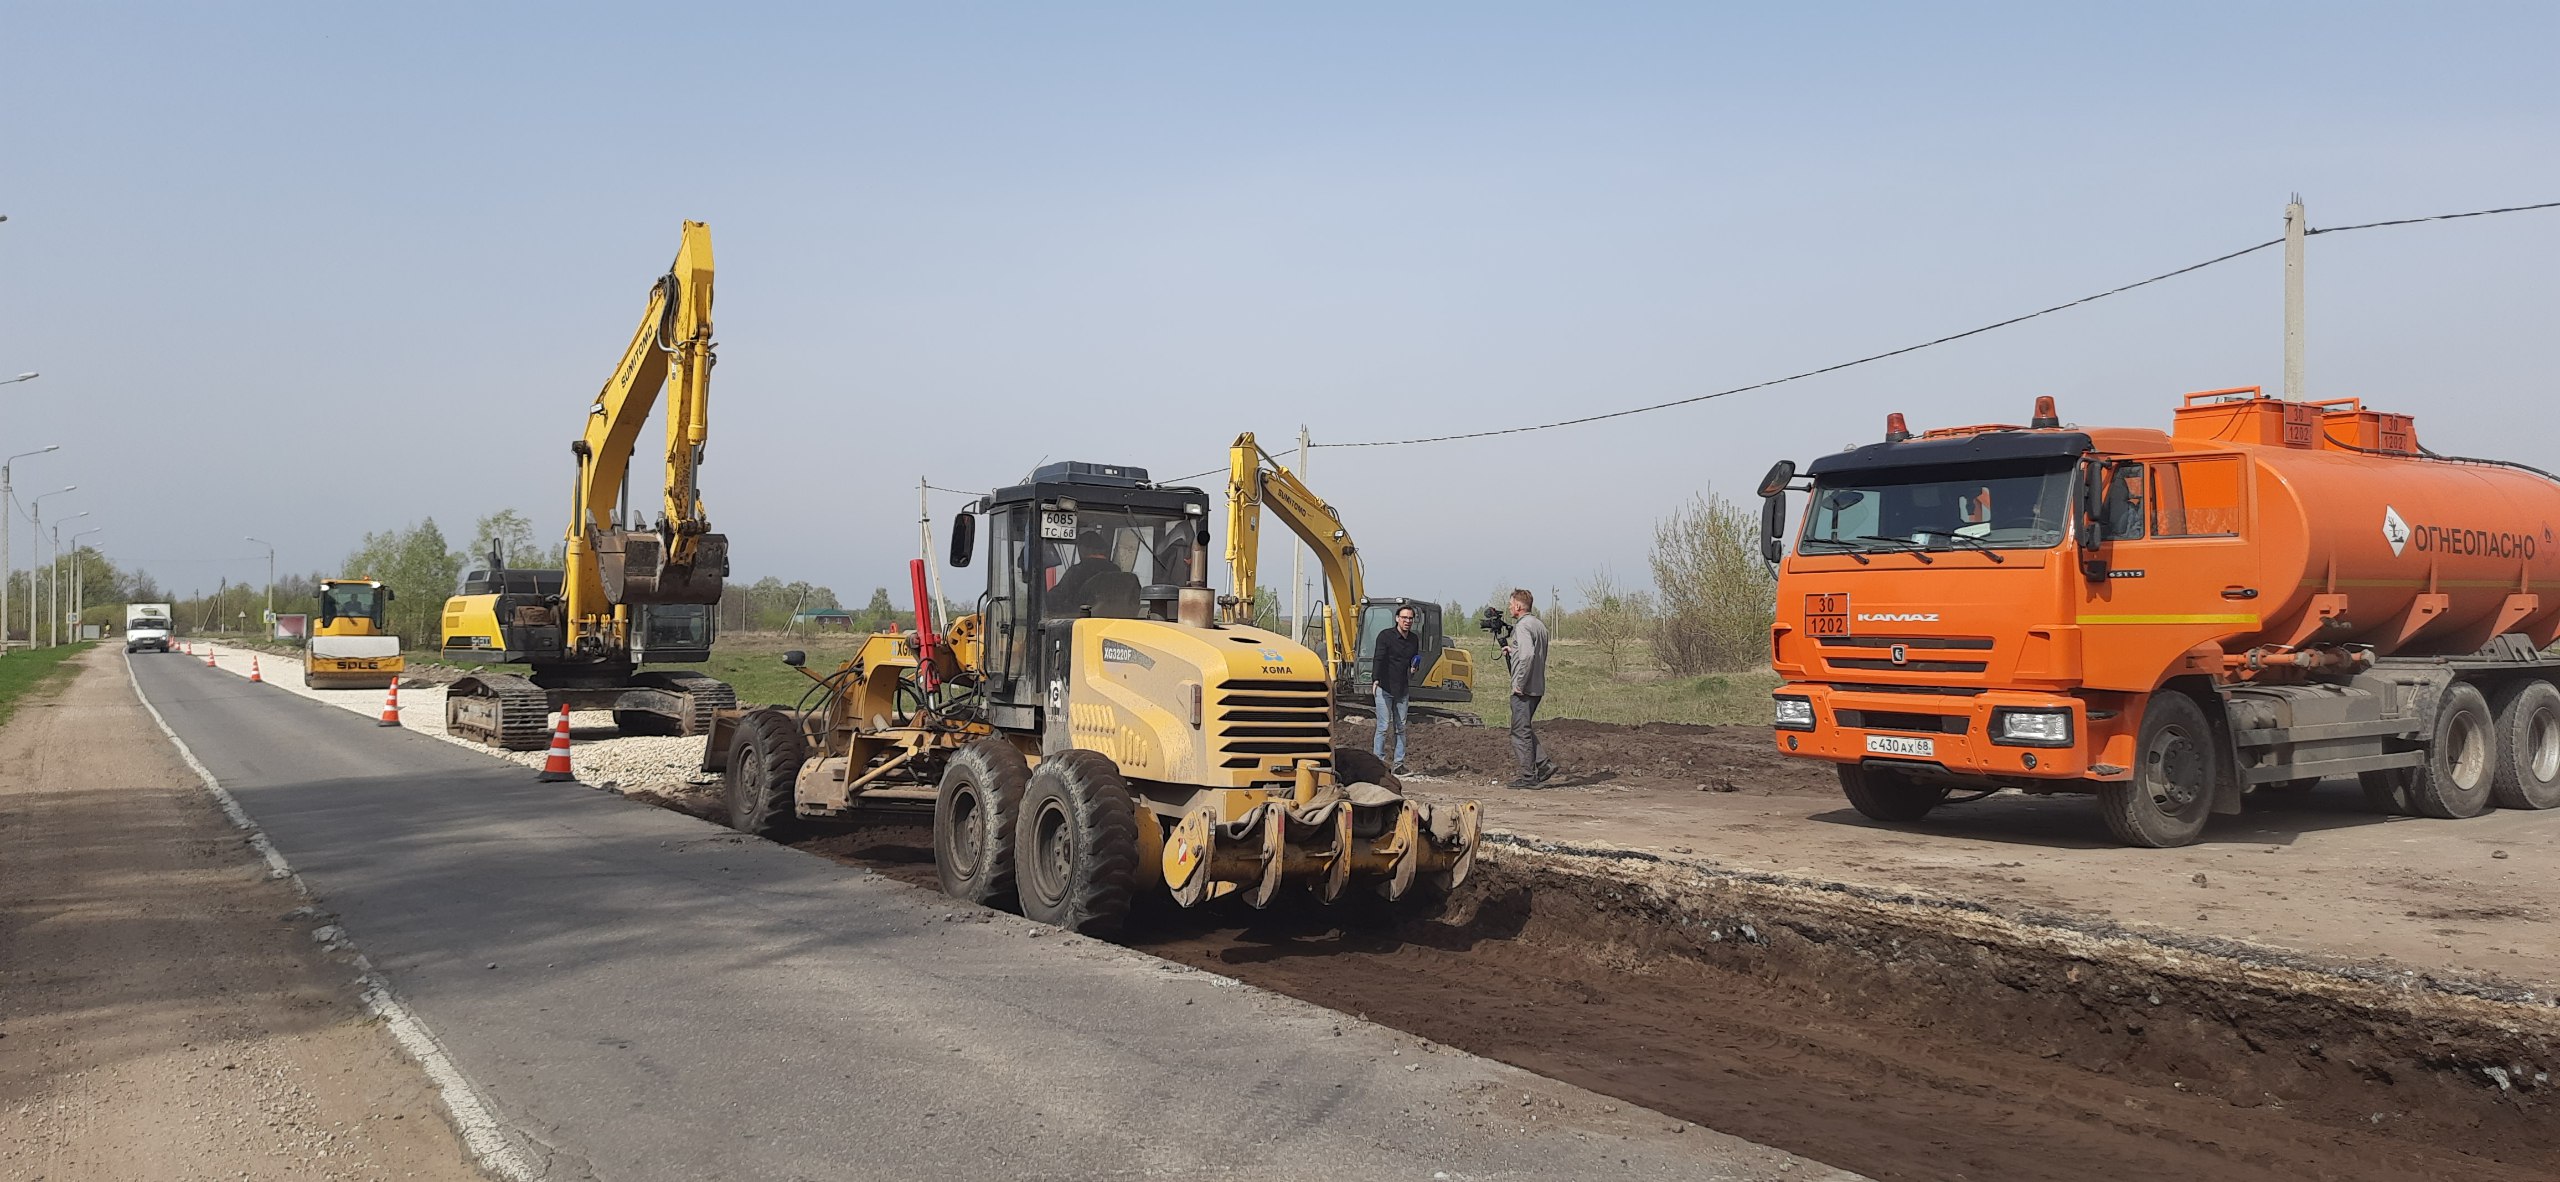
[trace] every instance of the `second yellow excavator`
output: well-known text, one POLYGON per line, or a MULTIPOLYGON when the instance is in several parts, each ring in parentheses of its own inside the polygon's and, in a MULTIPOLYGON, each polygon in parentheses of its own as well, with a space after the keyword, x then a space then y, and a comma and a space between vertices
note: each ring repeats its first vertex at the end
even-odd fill
POLYGON ((1374 655, 1378 634, 1392 627, 1397 610, 1411 607, 1425 665, 1410 681, 1412 714, 1480 725, 1478 716, 1458 708, 1472 703, 1473 664, 1471 655, 1446 636, 1442 605, 1431 599, 1367 596, 1361 557, 1334 507, 1320 499, 1300 478, 1260 448, 1251 432, 1239 434, 1231 448, 1226 551, 1233 592, 1219 600, 1224 621, 1251 624, 1258 567, 1259 526, 1265 506, 1316 554, 1330 596, 1303 631, 1312 648, 1320 639, 1327 679, 1341 708, 1362 713, 1373 711, 1374 655))
POLYGON ((707 438, 709 376, 715 360, 712 333, 713 259, 708 226, 687 220, 674 264, 653 284, 643 318, 619 365, 590 406, 584 433, 568 445, 577 464, 563 570, 510 569, 501 553, 466 573, 461 592, 444 605, 442 653, 452 659, 530 665, 530 676, 485 671, 458 679, 447 688, 448 731, 505 749, 530 750, 543 746, 548 716, 557 709, 611 710, 624 734, 706 734, 715 713, 736 703, 730 685, 689 671, 638 672, 642 664, 701 662, 710 654, 728 564, 726 536, 711 531, 696 483, 707 438), (654 524, 626 523, 615 498, 625 487, 636 440, 672 375, 661 510, 654 524))

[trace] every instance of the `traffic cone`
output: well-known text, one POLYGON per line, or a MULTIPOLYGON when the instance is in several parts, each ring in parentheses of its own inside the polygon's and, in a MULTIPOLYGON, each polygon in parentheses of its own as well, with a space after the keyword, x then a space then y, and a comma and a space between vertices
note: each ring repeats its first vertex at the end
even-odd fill
POLYGON ((205 655, 205 665, 208 667, 217 667, 215 657, 215 650, 209 644, 207 653, 205 655))
POLYGON ((563 710, 559 713, 544 767, 538 778, 540 782, 566 782, 575 780, 571 767, 569 711, 563 710))
POLYGON ((398 680, 396 675, 390 680, 387 696, 378 721, 378 727, 398 727, 402 725, 399 715, 398 694, 398 680))
POLYGON ((249 674, 248 680, 253 683, 259 683, 263 681, 257 656, 253 653, 252 662, 252 667, 249 674))

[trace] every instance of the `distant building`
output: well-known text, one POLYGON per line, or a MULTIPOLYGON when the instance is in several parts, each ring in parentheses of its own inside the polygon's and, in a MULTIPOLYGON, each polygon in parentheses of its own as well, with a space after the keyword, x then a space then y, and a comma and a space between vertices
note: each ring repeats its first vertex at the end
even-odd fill
POLYGON ((856 616, 852 611, 838 608, 807 610, 793 616, 791 622, 793 626, 851 632, 856 630, 856 616))

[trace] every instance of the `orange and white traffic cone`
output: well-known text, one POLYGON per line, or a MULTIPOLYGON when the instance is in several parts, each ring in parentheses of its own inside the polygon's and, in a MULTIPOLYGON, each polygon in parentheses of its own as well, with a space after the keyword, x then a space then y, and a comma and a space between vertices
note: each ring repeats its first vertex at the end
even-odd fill
POLYGON ((552 740, 543 769, 538 778, 540 782, 559 782, 574 781, 570 757, 570 735, 569 712, 563 709, 558 715, 552 740))
POLYGON ((213 647, 209 645, 207 653, 205 655, 205 665, 208 667, 217 667, 215 657, 215 651, 213 647))
POLYGON ((390 681, 386 699, 377 725, 383 727, 398 727, 402 725, 399 715, 398 694, 398 681, 396 675, 390 681))
POLYGON ((251 683, 262 683, 263 680, 257 656, 253 653, 252 665, 248 678, 251 683))

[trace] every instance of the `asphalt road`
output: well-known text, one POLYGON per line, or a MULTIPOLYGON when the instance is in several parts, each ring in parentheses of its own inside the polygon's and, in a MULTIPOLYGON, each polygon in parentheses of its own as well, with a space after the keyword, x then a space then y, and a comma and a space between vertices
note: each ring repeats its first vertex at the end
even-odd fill
POLYGON ((564 1179, 1253 1178, 1831 1178, 1830 1169, 1338 1014, 1104 943, 1072 937, 576 784, 539 784, 528 770, 175 657, 132 658, 144 695, 255 819, 482 1093, 540 1177, 564 1179))

